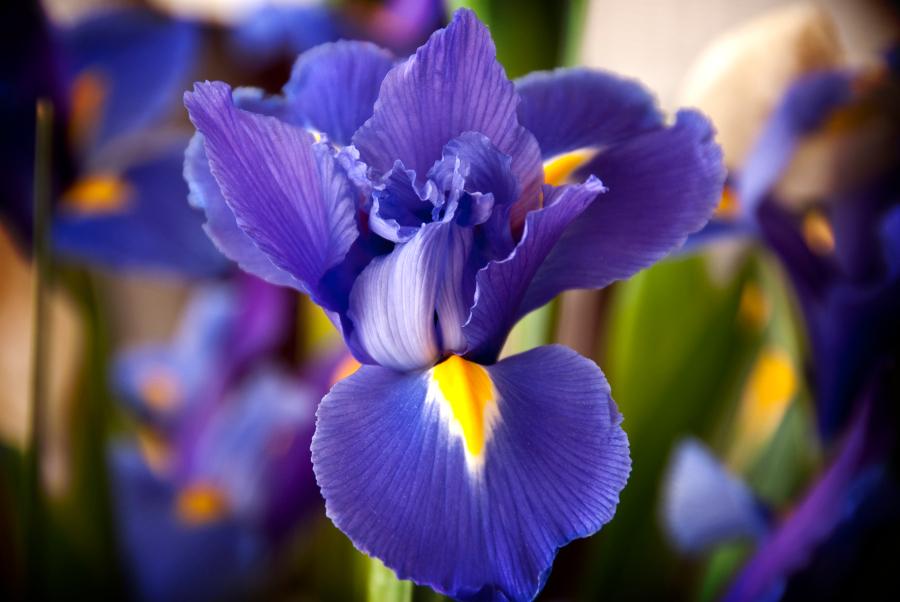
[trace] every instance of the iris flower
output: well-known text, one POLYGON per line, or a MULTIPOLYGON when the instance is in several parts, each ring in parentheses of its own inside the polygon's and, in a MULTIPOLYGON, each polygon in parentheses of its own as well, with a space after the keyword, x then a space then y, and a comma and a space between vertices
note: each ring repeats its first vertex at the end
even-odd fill
POLYGON ((192 23, 167 19, 140 9, 100 11, 70 26, 55 26, 47 22, 39 8, 30 3, 16 3, 4 24, 14 30, 12 56, 30 58, 24 67, 14 64, 15 70, 4 69, 4 86, 2 119, 8 134, 0 148, 4 157, 5 177, 11 184, 4 189, 0 211, 12 224, 21 239, 30 238, 32 205, 31 189, 35 103, 38 97, 51 97, 55 106, 54 172, 57 197, 53 227, 54 245, 60 254, 108 267, 123 269, 142 268, 201 277, 219 273, 228 266, 207 239, 197 236, 203 217, 182 202, 187 191, 180 172, 187 136, 163 125, 176 107, 177 92, 184 87, 195 61, 199 31, 192 23))
POLYGON ((684 441, 674 451, 663 492, 665 528, 677 549, 691 553, 705 551, 727 542, 747 538, 755 539, 756 550, 730 584, 724 599, 733 602, 782 599, 814 599, 836 595, 842 580, 866 562, 858 559, 866 533, 898 520, 896 505, 900 490, 890 468, 890 454, 897 441, 890 425, 895 415, 888 409, 890 390, 882 383, 869 390, 860 404, 830 464, 794 506, 780 516, 758 499, 744 482, 728 472, 705 446, 693 440, 684 441))
POLYGON ((283 341, 290 310, 284 293, 249 276, 235 284, 204 288, 191 301, 175 339, 169 344, 133 348, 120 355, 115 365, 115 388, 138 419, 137 440, 120 442, 111 453, 112 478, 124 557, 141 599, 219 599, 251 586, 253 578, 317 500, 309 453, 316 402, 324 390, 321 384, 302 380, 279 366, 272 351, 283 341))
POLYGON ((575 538, 591 535, 611 519, 630 470, 628 443, 606 379, 595 363, 562 346, 546 346, 499 360, 506 334, 520 318, 566 289, 602 287, 658 261, 706 222, 721 192, 723 169, 709 122, 696 112, 682 111, 669 126, 641 85, 606 74, 578 69, 533 74, 513 84, 505 77, 487 28, 470 11, 462 10, 411 57, 397 64, 389 53, 367 43, 341 42, 316 48, 299 57, 282 97, 251 102, 224 83, 198 83, 184 100, 198 133, 185 159, 193 203, 207 211, 207 231, 222 251, 248 271, 306 293, 329 313, 362 368, 336 384, 320 404, 312 448, 314 468, 330 519, 365 553, 379 558, 398 575, 457 598, 531 600, 546 582, 556 550, 575 538))
POLYGON ((774 252, 786 270, 801 308, 811 345, 810 372, 816 400, 819 429, 826 442, 842 432, 863 390, 870 385, 872 375, 885 360, 900 354, 900 322, 894 309, 900 301, 900 271, 897 264, 897 249, 900 244, 900 179, 896 176, 900 160, 893 141, 900 127, 892 109, 899 97, 897 67, 888 60, 875 73, 845 69, 827 70, 801 77, 790 86, 763 129, 743 168, 733 178, 739 214, 733 219, 720 220, 695 236, 699 240, 752 233, 774 252), (815 165, 832 181, 804 209, 791 209, 775 188, 804 143, 817 135, 830 152, 815 165))
POLYGON ((777 519, 757 500, 747 486, 726 472, 703 446, 688 442, 677 449, 665 486, 665 525, 678 548, 692 553, 740 536, 757 538, 758 548, 730 586, 725 600, 812 599, 858 595, 856 579, 871 569, 867 552, 877 567, 879 550, 872 553, 871 537, 897 525, 898 484, 891 454, 896 455, 896 369, 900 353, 900 324, 896 310, 900 301, 900 180, 897 175, 900 158, 896 150, 898 81, 896 60, 874 74, 833 69, 799 78, 791 85, 763 130, 736 181, 742 218, 781 261, 799 302, 811 346, 810 368, 819 430, 832 455, 828 467, 790 511, 777 519), (832 183, 803 210, 791 209, 774 189, 802 144, 813 135, 826 137, 834 164, 816 164, 832 183))

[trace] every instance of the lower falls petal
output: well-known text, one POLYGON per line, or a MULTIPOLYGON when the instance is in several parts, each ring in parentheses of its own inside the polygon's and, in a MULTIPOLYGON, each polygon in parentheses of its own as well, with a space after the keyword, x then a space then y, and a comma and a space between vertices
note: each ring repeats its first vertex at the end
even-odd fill
POLYGON ((454 356, 429 370, 402 373, 376 366, 366 366, 336 385, 320 405, 312 452, 316 477, 326 501, 327 514, 361 551, 379 558, 399 575, 460 599, 532 599, 543 586, 558 548, 573 540, 593 533, 611 519, 630 470, 629 445, 605 378, 593 362, 566 348, 548 345, 485 367, 454 356))

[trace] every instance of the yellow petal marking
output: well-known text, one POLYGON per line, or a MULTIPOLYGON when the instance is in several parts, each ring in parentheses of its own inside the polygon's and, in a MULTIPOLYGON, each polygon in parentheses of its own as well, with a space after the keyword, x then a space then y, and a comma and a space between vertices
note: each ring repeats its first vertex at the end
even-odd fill
POLYGON ((834 251, 835 245, 835 240, 832 228, 826 217, 819 210, 812 210, 805 215, 802 224, 802 233, 807 246, 815 253, 822 255, 827 255, 834 251))
POLYGON ((719 203, 715 211, 715 217, 722 219, 733 219, 739 214, 740 206, 737 196, 731 188, 726 186, 723 190, 719 203))
POLYGON ((484 368, 459 356, 453 355, 433 368, 433 377, 437 383, 441 393, 452 411, 453 417, 460 426, 466 449, 473 456, 478 457, 483 451, 486 439, 487 415, 496 403, 495 395, 490 377, 484 368))
POLYGON ((67 208, 85 214, 106 214, 121 211, 133 195, 134 191, 131 185, 114 174, 101 173, 87 176, 79 180, 64 193, 62 200, 67 208))
POLYGON ((193 526, 199 526, 208 524, 221 518, 228 512, 228 501, 224 492, 214 484, 199 482, 185 487, 179 494, 176 500, 176 513, 179 519, 186 524, 193 526))
POLYGON ((166 412, 172 410, 177 404, 181 396, 181 388, 177 379, 167 370, 160 368, 155 368, 144 375, 140 383, 140 393, 148 405, 157 411, 166 412))
POLYGON ((568 182, 575 171, 595 156, 597 151, 594 149, 581 149, 560 155, 549 160, 544 163, 544 179, 545 183, 555 186, 559 186, 568 182))

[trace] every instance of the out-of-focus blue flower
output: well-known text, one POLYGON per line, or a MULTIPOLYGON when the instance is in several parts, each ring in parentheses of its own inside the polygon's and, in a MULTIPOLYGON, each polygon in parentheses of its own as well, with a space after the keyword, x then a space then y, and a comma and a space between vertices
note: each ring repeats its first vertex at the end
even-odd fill
POLYGON ((896 72, 886 67, 878 74, 827 71, 808 75, 793 84, 767 124, 741 172, 735 175, 736 217, 730 224, 724 218, 697 235, 696 243, 720 234, 753 233, 773 249, 785 267, 802 308, 811 344, 811 372, 820 431, 827 440, 839 434, 853 410, 854 403, 884 359, 900 354, 900 317, 894 309, 900 302, 900 284, 896 263, 898 208, 900 204, 900 158, 894 140, 900 131, 893 108, 900 97, 896 72), (773 190, 804 139, 813 134, 830 136, 837 151, 833 153, 834 164, 821 164, 821 172, 835 172, 831 188, 809 208, 797 212, 785 206, 773 190))
POLYGON ((663 494, 663 520, 669 535, 679 549, 691 553, 702 552, 725 541, 742 538, 757 538, 768 531, 768 512, 743 482, 729 473, 704 445, 695 439, 688 439, 681 442, 675 449, 665 480, 663 494))
POLYGON ((200 276, 218 273, 227 267, 210 243, 198 234, 203 217, 182 202, 188 192, 180 175, 180 160, 188 138, 161 130, 161 123, 177 109, 176 99, 194 65, 198 33, 194 24, 164 18, 143 10, 120 10, 97 13, 71 27, 53 28, 31 3, 17 3, 5 24, 14 30, 24 27, 16 56, 35 56, 34 64, 26 70, 9 71, 8 84, 15 92, 12 130, 22 135, 4 136, 4 167, 14 185, 4 193, 4 214, 12 217, 25 238, 31 230, 31 184, 33 156, 34 105, 37 97, 51 95, 60 127, 54 150, 58 198, 54 221, 55 246, 60 253, 114 268, 143 268, 200 276), (23 152, 21 140, 29 141, 23 152))
POLYGON ((652 264, 705 224, 720 193, 724 169, 707 120, 687 110, 668 128, 648 92, 635 83, 583 69, 534 74, 513 85, 498 64, 488 31, 470 11, 462 10, 409 59, 396 65, 391 55, 371 44, 343 42, 319 47, 300 57, 282 97, 260 107, 264 115, 244 109, 247 97, 222 83, 198 83, 184 100, 198 132, 185 162, 193 202, 207 212, 207 231, 222 251, 246 270, 309 294, 332 318, 363 368, 334 386, 319 407, 312 457, 328 515, 362 551, 379 558, 399 575, 458 598, 532 599, 542 587, 559 546, 591 534, 611 519, 630 470, 627 439, 604 376, 592 362, 563 347, 549 346, 497 361, 508 331, 520 318, 566 289, 600 287, 652 264))
MULTIPOLYGON (((827 542, 840 533, 840 528, 845 525, 852 528, 854 523, 866 524, 865 518, 858 514, 869 500, 885 491, 885 487, 896 489, 897 484, 888 467, 889 455, 895 439, 888 421, 894 417, 894 412, 884 413, 884 399, 874 400, 870 397, 858 407, 837 455, 827 470, 777 528, 765 538, 756 552, 734 581, 725 599, 734 601, 774 599, 788 588, 790 576, 813 563, 820 550, 827 552, 827 542)), ((891 520, 897 520, 896 509, 891 520)))
POLYGON ((117 362, 114 384, 139 419, 137 443, 120 442, 111 455, 112 480, 124 556, 141 598, 153 600, 186 599, 219 599, 251 587, 266 559, 292 531, 317 498, 309 453, 316 403, 324 390, 319 383, 309 384, 277 366, 272 353, 283 339, 290 310, 284 292, 247 276, 234 287, 224 285, 202 291, 194 298, 171 345, 128 350, 117 362))
POLYGON ((445 0, 385 0, 373 3, 365 0, 350 0, 343 5, 343 25, 351 37, 366 39, 404 55, 414 50, 420 44, 426 40, 428 34, 445 23, 447 9, 445 0))
MULTIPOLYGON (((891 424, 895 413, 886 410, 887 390, 878 385, 862 402, 831 464, 796 505, 785 516, 768 524, 767 513, 756 501, 745 484, 725 471, 704 447, 692 441, 685 442, 676 449, 664 491, 667 529, 675 545, 688 553, 711 548, 740 536, 752 536, 758 540, 757 550, 732 583, 724 599, 734 601, 779 600, 798 573, 827 563, 822 560, 830 553, 831 542, 849 542, 848 534, 873 525, 860 512, 883 493, 897 496, 898 484, 889 469, 890 455, 895 439, 891 424)), ((827 569, 838 573, 847 569, 845 564, 827 569)), ((888 514, 893 521, 899 518, 895 510, 888 514)))
POLYGON ((342 36, 336 8, 323 4, 294 6, 286 5, 264 5, 235 24, 231 39, 235 49, 235 57, 240 60, 257 61, 270 61, 277 58, 293 57, 317 45, 336 40, 342 36))

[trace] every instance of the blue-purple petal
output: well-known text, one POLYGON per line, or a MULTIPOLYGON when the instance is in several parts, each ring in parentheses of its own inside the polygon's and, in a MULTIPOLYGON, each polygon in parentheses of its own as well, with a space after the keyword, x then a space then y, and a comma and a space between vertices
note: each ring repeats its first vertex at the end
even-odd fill
POLYGON ((420 226, 431 221, 434 206, 432 202, 436 192, 430 182, 421 188, 416 185, 416 174, 411 170, 406 169, 399 159, 390 171, 384 176, 380 185, 371 195, 372 204, 369 215, 369 225, 373 232, 391 242, 408 242, 419 230, 420 226))
POLYGON ((450 141, 444 146, 441 160, 434 165, 429 173, 429 177, 439 180, 438 174, 446 169, 445 165, 451 163, 459 163, 464 166, 464 189, 469 192, 491 193, 497 205, 504 205, 514 202, 519 196, 516 180, 511 170, 511 158, 497 149, 486 136, 477 132, 466 132, 450 141))
POLYGON ((367 366, 335 386, 320 404, 312 450, 316 477, 326 501, 326 513, 359 549, 382 560, 402 578, 412 579, 458 599, 532 600, 544 584, 558 548, 577 538, 591 535, 611 519, 630 470, 628 442, 606 380, 595 364, 564 347, 543 347, 506 359, 487 369, 496 389, 498 414, 487 442, 481 474, 471 473, 462 439, 452 433, 440 406, 429 395, 429 372, 398 373, 381 367, 367 366))
POLYGON ((185 102, 192 120, 204 139, 205 148, 212 172, 228 205, 234 213, 238 225, 271 260, 276 266, 290 274, 315 296, 319 282, 327 271, 342 261, 358 235, 356 220, 356 191, 326 145, 313 143, 312 136, 303 130, 274 118, 244 112, 234 106, 229 86, 221 83, 203 83, 195 85, 195 92, 185 94, 185 102))
MULTIPOLYGON (((233 512, 248 524, 293 526, 316 496, 308 449, 314 428, 314 414, 318 397, 314 391, 305 388, 294 378, 270 368, 261 368, 252 374, 217 408, 191 449, 193 459, 187 479, 215 485, 225 492, 233 512), (287 494, 290 499, 278 499, 287 494)), ((278 540, 288 534, 283 530, 269 534, 278 540)))
POLYGON ((177 107, 177 96, 187 83, 187 78, 194 63, 198 34, 197 26, 187 21, 168 19, 146 10, 128 9, 101 12, 62 32, 62 48, 66 55, 71 79, 86 74, 98 77, 102 87, 102 114, 96 130, 88 141, 94 149, 111 140, 149 125, 177 107))
POLYGON ((206 220, 203 229, 221 253, 234 262, 243 270, 275 285, 292 287, 302 291, 304 287, 292 275, 276 266, 268 256, 260 250, 252 240, 238 225, 233 212, 228 206, 216 180, 211 173, 202 134, 195 133, 185 153, 184 166, 184 176, 189 188, 188 201, 194 207, 205 212, 206 220))
POLYGON ((665 122, 652 94, 638 82, 600 71, 578 68, 568 68, 547 72, 534 72, 516 81, 516 88, 522 100, 518 108, 519 122, 534 134, 540 146, 542 157, 546 159, 584 147, 604 147, 618 143, 638 134, 661 128, 665 122))
POLYGON ((790 575, 807 564, 816 550, 842 522, 851 518, 859 501, 854 498, 854 483, 877 463, 879 445, 883 445, 883 438, 874 435, 878 429, 871 404, 861 405, 847 433, 840 452, 828 469, 781 525, 766 538, 735 580, 724 598, 728 602, 740 602, 767 599, 783 590, 790 575))
POLYGON ((364 162, 383 172, 389 171, 397 158, 418 174, 425 174, 441 156, 444 145, 464 132, 474 131, 485 135, 498 150, 512 158, 511 168, 519 187, 520 197, 512 213, 513 225, 521 225, 526 212, 537 207, 543 175, 539 148, 533 136, 517 122, 518 95, 495 57, 495 48, 487 29, 470 10, 458 10, 448 28, 435 33, 412 57, 392 69, 385 78, 372 117, 354 134, 353 141, 364 162))
POLYGON ((596 175, 608 190, 567 229, 532 281, 520 311, 524 314, 544 304, 563 290, 601 288, 616 280, 623 279, 652 264, 680 246, 688 236, 704 226, 718 203, 725 176, 720 147, 714 142, 714 131, 707 119, 694 111, 680 111, 673 127, 638 135, 602 151, 579 172, 596 175))
POLYGON ((698 553, 734 539, 762 537, 768 530, 766 513, 746 484, 728 472, 704 445, 695 439, 689 439, 680 443, 675 450, 665 479, 663 495, 663 516, 666 529, 677 547, 687 552, 698 553))
POLYGON ((270 4, 265 4, 242 19, 232 30, 231 40, 236 60, 245 62, 256 68, 268 61, 294 57, 303 52, 317 45, 326 43, 338 38, 340 34, 339 29, 338 14, 332 6, 314 4, 309 6, 285 6, 270 4))
MULTIPOLYGON (((390 254, 373 259, 357 278, 350 295, 350 305, 348 315, 354 326, 353 337, 372 359, 380 365, 399 370, 421 369, 430 366, 440 357, 441 347, 435 317, 438 300, 453 293, 441 290, 446 287, 458 287, 463 275, 453 271, 461 268, 464 262, 453 257, 454 253, 466 254, 467 248, 464 241, 457 241, 459 228, 451 223, 433 222, 422 227, 409 242, 397 245, 390 254)), ((444 302, 442 306, 448 315, 457 305, 444 302)))
POLYGON ((120 536, 120 552, 127 567, 126 572, 133 582, 137 599, 149 601, 221 599, 246 587, 245 578, 258 566, 262 556, 264 542, 233 519, 216 521, 206 525, 191 527, 179 521, 174 510, 177 492, 170 482, 151 471, 137 449, 121 444, 112 449, 110 456, 110 475, 116 520, 120 536))
POLYGON ((805 76, 794 83, 784 96, 756 142, 739 175, 737 192, 742 212, 750 216, 760 202, 771 190, 788 165, 801 138, 821 126, 825 119, 837 108, 848 101, 851 95, 852 76, 849 72, 824 71, 805 76))
POLYGON ((391 53, 368 42, 343 40, 318 46, 302 54, 294 65, 290 79, 283 90, 289 106, 297 122, 326 134, 332 141, 341 145, 349 144, 353 135, 372 114, 382 81, 395 62, 391 53))
POLYGON ((57 213, 53 229, 54 243, 60 253, 108 268, 153 271, 174 275, 206 277, 222 274, 228 267, 228 263, 202 233, 203 214, 184 203, 189 191, 181 176, 186 141, 180 141, 125 168, 120 177, 128 191, 120 206, 107 211, 85 211, 63 205, 57 213))
POLYGON ((553 188, 549 186, 544 187, 545 207, 527 215, 522 239, 508 257, 490 262, 477 273, 475 301, 463 330, 468 344, 467 357, 482 362, 490 363, 496 359, 510 329, 524 313, 519 310, 531 281, 546 258, 570 224, 577 220, 604 189, 600 181, 590 177, 584 184, 553 188))

